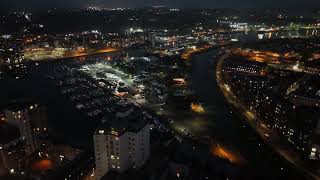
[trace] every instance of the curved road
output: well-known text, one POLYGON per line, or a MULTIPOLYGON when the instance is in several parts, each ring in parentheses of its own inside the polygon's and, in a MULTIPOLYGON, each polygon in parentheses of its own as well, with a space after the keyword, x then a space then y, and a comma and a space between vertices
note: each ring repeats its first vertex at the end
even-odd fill
POLYGON ((219 59, 213 59, 218 53, 220 49, 214 49, 207 52, 200 54, 194 56, 192 60, 192 74, 191 78, 194 90, 199 99, 206 104, 207 109, 212 113, 207 119, 209 122, 206 134, 222 144, 230 147, 246 159, 248 166, 252 173, 253 179, 261 178, 276 179, 306 179, 298 173, 285 161, 273 151, 272 147, 265 143, 253 129, 247 125, 246 121, 239 116, 234 113, 231 113, 227 102, 216 81, 216 66, 219 59))
POLYGON ((281 144, 277 144, 277 139, 267 138, 263 135, 266 134, 270 134, 270 132, 266 129, 258 125, 257 120, 258 122, 258 118, 243 105, 232 92, 228 86, 226 86, 223 77, 222 69, 221 69, 225 59, 227 59, 232 53, 228 54, 223 55, 218 61, 216 68, 216 77, 218 85, 223 93, 227 101, 239 111, 246 120, 249 125, 259 134, 261 139, 275 150, 277 154, 283 158, 298 171, 299 171, 307 177, 311 179, 320 179, 319 176, 316 175, 299 163, 301 161, 300 160, 297 155, 284 148, 281 144))

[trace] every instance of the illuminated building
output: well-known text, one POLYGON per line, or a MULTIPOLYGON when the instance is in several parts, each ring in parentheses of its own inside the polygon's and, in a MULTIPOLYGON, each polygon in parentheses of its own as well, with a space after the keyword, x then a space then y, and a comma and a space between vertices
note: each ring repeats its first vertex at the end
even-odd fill
POLYGON ((317 123, 316 127, 314 131, 315 131, 312 138, 311 137, 310 144, 311 144, 308 149, 309 157, 310 159, 315 160, 320 160, 320 145, 319 141, 320 131, 320 118, 317 123))
POLYGON ((0 64, 5 64, 9 65, 22 63, 24 56, 23 58, 23 53, 21 44, 17 41, 13 41, 10 36, 8 36, 4 38, 3 37, 0 39, 1 43, 0 48, 0 64))
POLYGON ((10 124, 19 128, 20 134, 22 139, 26 144, 26 152, 28 153, 32 153, 36 150, 37 150, 39 146, 38 139, 38 135, 47 132, 47 125, 45 109, 39 105, 34 103, 18 102, 20 103, 15 103, 13 104, 5 110, 6 122, 10 124))
POLYGON ((24 63, 24 55, 21 43, 20 42, 15 40, 15 41, 11 39, 11 36, 7 36, 0 38, 0 65, 4 66, 4 72, 6 72, 14 76, 18 79, 19 77, 23 77, 26 73, 26 66, 24 63))
POLYGON ((109 118, 109 116, 105 116, 103 120, 104 124, 95 131, 94 138, 94 144, 96 164, 96 179, 99 179, 109 172, 109 171, 113 171, 121 173, 125 171, 129 168, 138 168, 144 164, 149 157, 150 141, 150 132, 148 124, 141 114, 137 113, 132 107, 125 106, 121 106, 121 111, 116 112, 113 118, 109 118))

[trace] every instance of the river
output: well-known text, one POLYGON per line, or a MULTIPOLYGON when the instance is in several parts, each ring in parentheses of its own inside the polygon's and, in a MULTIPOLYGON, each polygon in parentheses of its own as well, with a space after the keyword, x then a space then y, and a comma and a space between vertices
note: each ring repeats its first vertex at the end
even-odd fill
MULTIPOLYGON (((245 160, 245 164, 255 178, 260 177, 268 177, 271 179, 304 179, 298 174, 268 146, 264 144, 253 130, 245 125, 245 121, 231 113, 227 103, 216 82, 215 75, 215 64, 217 60, 212 58, 217 54, 220 49, 213 49, 207 52, 195 55, 191 61, 192 71, 191 77, 192 87, 200 101, 204 102, 207 114, 190 115, 190 113, 176 112, 174 118, 178 126, 186 126, 190 132, 200 139, 207 141, 212 138, 214 143, 219 143, 245 160)), ((59 66, 66 63, 68 60, 46 63, 40 63, 38 67, 31 66, 37 69, 30 72, 30 78, 23 80, 2 80, 0 92, 3 96, 0 103, 0 107, 4 107, 9 100, 17 97, 32 96, 40 99, 42 103, 48 107, 49 121, 55 131, 67 141, 82 142, 93 138, 87 134, 92 133, 96 124, 87 120, 83 116, 71 109, 72 104, 62 104, 59 102, 66 102, 66 98, 61 96, 54 87, 47 79, 43 79, 43 75, 51 71, 55 66, 59 66)), ((101 58, 107 55, 98 55, 90 56, 81 60, 87 60, 101 58)), ((131 55, 140 55, 144 53, 140 53, 131 52, 131 55)), ((79 58, 69 60, 72 63, 80 59, 79 58)))
POLYGON ((214 58, 220 49, 214 49, 207 52, 194 56, 192 60, 192 88, 194 89, 195 93, 200 100, 206 104, 206 108, 209 113, 204 119, 206 121, 206 126, 211 127, 205 129, 202 133, 212 137, 217 143, 222 144, 241 155, 245 159, 250 170, 252 170, 252 174, 261 177, 268 177, 272 179, 278 179, 282 178, 287 179, 302 179, 304 178, 288 165, 286 161, 280 158, 272 149, 272 148, 265 144, 254 131, 253 129, 246 125, 245 121, 237 116, 236 112, 231 113, 227 103, 217 84, 215 75, 216 71, 215 67, 218 60, 214 58))

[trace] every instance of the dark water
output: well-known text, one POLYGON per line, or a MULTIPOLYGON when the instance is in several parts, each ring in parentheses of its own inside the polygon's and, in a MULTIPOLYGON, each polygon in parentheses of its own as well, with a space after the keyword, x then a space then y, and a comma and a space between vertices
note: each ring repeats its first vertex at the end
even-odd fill
POLYGON ((225 144, 241 154, 247 161, 250 169, 252 169, 252 174, 264 179, 266 177, 277 179, 283 178, 284 179, 304 179, 296 171, 289 167, 287 163, 280 158, 272 149, 261 141, 256 133, 250 127, 242 127, 246 124, 242 119, 233 114, 229 114, 229 109, 223 95, 220 91, 215 79, 215 64, 218 60, 213 58, 217 53, 218 50, 210 50, 212 51, 195 56, 192 63, 192 78, 193 88, 197 96, 208 106, 210 110, 214 112, 212 116, 207 118, 207 121, 213 122, 212 128, 208 131, 208 135, 213 136, 220 144, 225 144), (284 171, 280 169, 284 167, 284 171))
POLYGON ((302 30, 284 30, 269 32, 262 32, 260 33, 256 31, 240 32, 230 32, 224 33, 225 37, 230 37, 230 39, 237 39, 242 42, 253 42, 262 39, 278 39, 282 38, 307 37, 317 36, 318 38, 320 35, 320 29, 308 29, 310 30, 304 29, 300 29, 302 30))
POLYGON ((136 56, 141 56, 145 52, 141 49, 134 49, 130 50, 101 54, 87 56, 85 57, 71 58, 41 63, 37 66, 33 63, 28 64, 28 73, 27 77, 17 80, 13 78, 0 80, 0 112, 10 103, 16 99, 20 99, 31 98, 46 106, 50 133, 53 139, 55 139, 57 143, 65 143, 70 144, 76 147, 88 149, 92 148, 92 134, 97 126, 98 120, 94 119, 89 119, 83 114, 78 112, 68 98, 68 97, 62 95, 55 85, 55 81, 47 78, 47 75, 52 74, 55 68, 67 65, 68 66, 77 66, 83 62, 98 61, 104 61, 109 56, 129 55, 136 56))
MULTIPOLYGON (((247 161, 252 174, 253 179, 264 179, 264 177, 268 177, 272 179, 304 179, 293 170, 266 145, 261 142, 255 132, 249 128, 244 128, 245 123, 238 117, 229 113, 228 106, 216 83, 215 74, 215 61, 211 58, 217 54, 218 50, 211 50, 211 51, 195 56, 192 62, 192 85, 195 92, 199 99, 206 104, 213 113, 201 119, 206 122, 202 134, 207 136, 214 137, 215 140, 230 147, 241 154, 247 161)), ((49 123, 54 136, 56 136, 58 142, 70 143, 76 146, 87 148, 93 147, 90 143, 92 138, 92 134, 97 124, 96 119, 88 119, 82 114, 75 111, 73 103, 72 105, 67 97, 62 96, 56 88, 54 84, 43 76, 53 71, 54 67, 61 66, 67 64, 77 64, 78 58, 40 64, 38 67, 30 66, 31 71, 28 78, 24 80, 0 80, 0 92, 1 96, 0 103, 0 109, 3 109, 7 103, 16 98, 33 96, 40 101, 40 103, 47 106, 49 123)), ((110 54, 89 56, 81 60, 94 60, 106 57, 106 55, 118 55, 125 52, 119 52, 110 54)), ((133 50, 128 52, 129 55, 138 56, 143 55, 143 51, 137 51, 133 50)))

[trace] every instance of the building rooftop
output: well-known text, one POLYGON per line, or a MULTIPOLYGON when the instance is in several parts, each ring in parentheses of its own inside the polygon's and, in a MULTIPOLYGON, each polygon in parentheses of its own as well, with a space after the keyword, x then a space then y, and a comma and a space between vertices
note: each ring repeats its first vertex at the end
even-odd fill
POLYGON ((96 134, 110 134, 118 136, 120 136, 127 131, 132 132, 137 132, 139 131, 147 125, 147 121, 143 116, 142 112, 132 104, 125 102, 120 102, 116 104, 114 108, 114 112, 109 113, 104 115, 102 122, 103 122, 96 132, 96 134))

